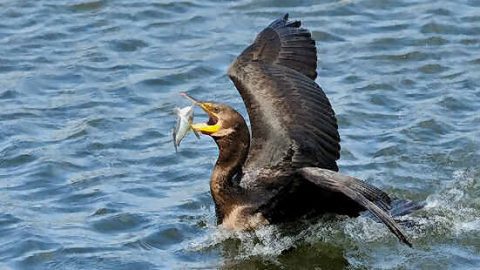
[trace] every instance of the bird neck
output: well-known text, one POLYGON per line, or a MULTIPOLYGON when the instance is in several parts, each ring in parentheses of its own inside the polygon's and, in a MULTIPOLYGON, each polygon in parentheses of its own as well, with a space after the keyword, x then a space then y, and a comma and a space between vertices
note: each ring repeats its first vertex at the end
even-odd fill
POLYGON ((241 200, 241 189, 238 182, 234 181, 234 176, 241 173, 242 167, 247 157, 250 143, 250 139, 247 126, 239 132, 235 132, 227 136, 219 138, 215 140, 219 149, 219 156, 215 165, 211 179, 210 184, 211 193, 215 203, 218 221, 220 224, 224 216, 229 213, 232 207, 241 200))

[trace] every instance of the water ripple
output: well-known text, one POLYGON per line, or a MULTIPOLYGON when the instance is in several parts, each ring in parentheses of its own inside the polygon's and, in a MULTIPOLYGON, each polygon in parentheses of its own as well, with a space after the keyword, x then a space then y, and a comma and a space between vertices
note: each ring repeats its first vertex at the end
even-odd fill
POLYGON ((163 1, 159 2, 86 0, 72 1, 4 1, 0 6, 0 72, 0 201, 0 269, 89 269, 230 268, 239 269, 288 268, 320 268, 324 269, 367 268, 397 269, 408 265, 414 268, 472 268, 479 264, 480 165, 479 126, 480 5, 478 1, 441 1, 434 5, 429 1, 296 1, 163 1), (266 24, 287 12, 292 18, 302 20, 317 41, 319 83, 330 98, 338 117, 342 144, 341 170, 381 187, 398 197, 426 201, 427 207, 402 221, 410 226, 406 229, 415 246, 414 250, 404 247, 381 225, 368 218, 323 217, 319 220, 267 227, 255 232, 233 233, 217 229, 208 181, 218 151, 210 138, 187 136, 177 154, 173 148, 170 131, 175 121, 172 109, 189 104, 178 96, 178 92, 187 91, 199 99, 225 101, 246 115, 243 103, 225 73, 230 63, 266 24))

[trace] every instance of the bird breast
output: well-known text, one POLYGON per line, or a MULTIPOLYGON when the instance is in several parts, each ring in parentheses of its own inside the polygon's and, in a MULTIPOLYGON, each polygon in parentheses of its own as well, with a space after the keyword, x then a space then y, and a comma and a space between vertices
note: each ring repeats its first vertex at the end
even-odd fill
POLYGON ((254 213, 250 213, 252 208, 248 206, 234 206, 232 211, 229 212, 225 217, 222 222, 222 227, 229 230, 252 230, 265 225, 269 224, 268 220, 259 212, 254 213))

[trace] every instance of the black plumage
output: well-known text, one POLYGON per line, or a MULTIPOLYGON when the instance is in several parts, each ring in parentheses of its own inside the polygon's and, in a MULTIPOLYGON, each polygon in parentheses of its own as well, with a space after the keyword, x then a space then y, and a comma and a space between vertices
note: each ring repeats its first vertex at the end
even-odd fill
POLYGON ((322 89, 315 83, 317 63, 316 47, 309 31, 301 27, 300 21, 288 21, 288 14, 282 18, 275 20, 256 37, 255 41, 240 54, 228 69, 228 74, 238 90, 247 108, 251 124, 251 137, 243 117, 230 106, 205 101, 197 103, 210 115, 208 123, 194 125, 194 129, 211 136, 219 146, 219 156, 211 177, 210 187, 216 208, 218 223, 232 229, 252 229, 262 225, 293 220, 303 216, 315 216, 328 212, 356 216, 363 211, 368 210, 384 223, 402 242, 411 245, 389 213, 392 199, 384 192, 358 179, 338 173, 337 161, 340 155, 340 138, 335 114, 329 101, 322 89))
POLYGON ((229 68, 228 73, 245 102, 252 125, 252 148, 247 161, 246 168, 251 167, 275 166, 285 158, 290 158, 294 167, 314 166, 338 171, 336 161, 339 157, 340 139, 337 129, 335 114, 328 99, 321 88, 313 81, 317 76, 316 71, 317 63, 315 43, 308 30, 300 28, 301 22, 288 22, 288 15, 275 21, 258 35, 253 44, 248 47, 233 63, 229 68))

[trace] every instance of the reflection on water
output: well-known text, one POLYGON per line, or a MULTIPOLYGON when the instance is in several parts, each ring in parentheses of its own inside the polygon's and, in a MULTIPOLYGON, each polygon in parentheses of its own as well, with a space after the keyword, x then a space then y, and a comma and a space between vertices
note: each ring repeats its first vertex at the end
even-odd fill
POLYGON ((41 269, 282 268, 385 268, 476 269, 480 264, 480 143, 480 90, 480 2, 468 0, 453 1, 322 1, 159 1, 3 1, 0 5, 0 240, 0 268, 41 269), (288 12, 291 18, 302 20, 317 41, 319 61, 317 82, 324 88, 338 116, 342 145, 340 167, 343 172, 363 179, 399 197, 427 202, 424 209, 401 219, 414 245, 411 249, 399 243, 383 225, 364 217, 354 219, 329 216, 316 220, 269 227, 251 233, 230 233, 216 227, 208 180, 218 151, 210 138, 187 136, 177 154, 173 150, 170 131, 174 124, 173 108, 188 104, 177 93, 187 91, 197 98, 228 103, 246 115, 244 104, 225 73, 229 64, 269 22, 288 12))

